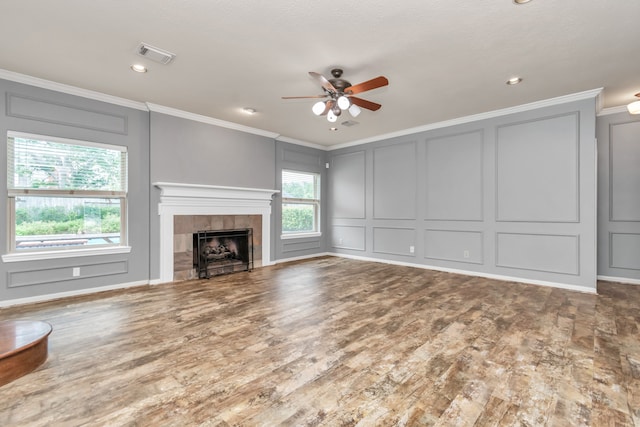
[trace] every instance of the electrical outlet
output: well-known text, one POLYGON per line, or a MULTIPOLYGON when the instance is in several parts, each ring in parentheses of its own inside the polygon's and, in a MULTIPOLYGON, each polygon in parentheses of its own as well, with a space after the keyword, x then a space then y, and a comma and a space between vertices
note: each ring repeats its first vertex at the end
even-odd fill
POLYGON ((463 255, 464 258, 469 258, 470 256, 469 250, 464 250, 463 255))
POLYGON ((415 252, 415 248, 414 246, 410 246, 409 248, 409 252, 413 254, 415 252))
POLYGON ((338 240, 338 242, 341 246, 343 243, 343 238, 340 237, 338 240))
POLYGON ((72 271, 73 278, 74 277, 79 277, 80 275, 80 267, 74 267, 72 271))

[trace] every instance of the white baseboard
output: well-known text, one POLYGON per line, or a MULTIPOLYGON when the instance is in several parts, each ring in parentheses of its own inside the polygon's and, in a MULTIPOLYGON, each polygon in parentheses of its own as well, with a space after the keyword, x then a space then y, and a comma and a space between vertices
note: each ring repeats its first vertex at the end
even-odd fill
MULTIPOLYGON (((546 286, 593 294, 598 294, 596 289, 561 283, 528 279, 463 270, 446 268, 434 266, 387 260, 353 255, 326 252, 277 260, 269 263, 268 265, 274 265, 289 262, 317 258, 325 256, 331 256, 373 262, 419 268, 485 278, 506 281, 546 286)), ((164 283, 160 278, 146 281, 140 281, 72 291, 41 295, 30 297, 0 301, 0 308, 46 301, 107 291, 147 285, 156 285, 164 283)), ((640 285, 640 280, 627 278, 603 276, 597 276, 598 280, 629 284, 640 285)))
POLYGON ((625 278, 621 277, 610 276, 606 276, 598 275, 597 278, 598 280, 611 282, 627 284, 640 285, 640 279, 625 278))
POLYGON ((90 294, 107 291, 149 285, 149 281, 143 280, 145 281, 139 281, 126 283, 93 288, 89 288, 72 291, 49 294, 35 296, 33 297, 20 298, 0 301, 0 308, 46 301, 57 299, 70 297, 90 294))
POLYGON ((328 255, 345 258, 396 265, 419 268, 452 273, 470 276, 480 277, 497 280, 537 285, 557 288, 586 293, 593 294, 597 294, 597 289, 562 283, 544 281, 517 277, 505 276, 472 271, 447 268, 427 265, 402 262, 358 256, 344 254, 328 253, 328 255))
POLYGON ((336 256, 336 254, 332 253, 324 252, 326 253, 318 253, 309 255, 280 259, 275 261, 273 264, 280 264, 289 262, 302 260, 316 258, 326 256, 336 256))

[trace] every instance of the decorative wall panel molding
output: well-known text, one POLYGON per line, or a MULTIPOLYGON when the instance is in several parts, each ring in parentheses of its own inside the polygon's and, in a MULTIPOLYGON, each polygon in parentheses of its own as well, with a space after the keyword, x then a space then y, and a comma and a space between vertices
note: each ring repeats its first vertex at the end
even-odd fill
POLYGON ((640 122, 614 123, 609 128, 609 190, 610 221, 640 222, 640 122))
POLYGON ((376 227, 373 227, 373 252, 378 253, 407 256, 415 257, 416 239, 416 230, 411 228, 376 227))
POLYGON ((8 272, 8 287, 13 288, 38 285, 46 285, 59 282, 77 280, 119 274, 123 274, 128 272, 128 260, 110 261, 81 264, 66 267, 42 268, 32 268, 26 271, 12 271, 8 272), (78 268, 78 276, 73 276, 74 268, 78 268))
POLYGON ((564 115, 551 117, 497 127, 496 160, 496 220, 507 222, 579 222, 579 113, 572 113, 564 115))
POLYGON ((307 250, 320 249, 320 239, 312 239, 314 240, 294 241, 296 242, 290 241, 283 241, 282 246, 282 252, 285 253, 298 252, 307 250))
POLYGON ((426 182, 426 220, 467 221, 483 221, 483 202, 484 198, 483 181, 483 130, 472 132, 430 139, 426 140, 426 160, 425 164, 426 182))
POLYGON ((640 233, 619 233, 611 232, 609 235, 610 259, 609 266, 611 268, 618 268, 634 270, 640 270, 640 233))
POLYGON ((417 142, 409 142, 373 149, 373 219, 416 219, 417 215, 417 142))
POLYGON ((496 233, 496 266, 503 267, 538 271, 542 272, 579 275, 579 235, 536 234, 514 233, 496 233))
POLYGON ((425 229, 425 258, 432 259, 479 264, 483 264, 483 233, 476 231, 446 230, 435 229, 425 229))
POLYGON ((355 250, 360 251, 364 251, 366 247, 365 234, 365 226, 333 226, 332 231, 332 248, 355 250))
POLYGON ((330 172, 331 177, 330 182, 329 194, 331 201, 333 218, 340 219, 365 219, 365 199, 366 187, 365 174, 366 170, 365 161, 365 151, 356 152, 338 155, 332 158, 330 172))
POLYGON ((55 124, 125 135, 128 133, 128 120, 126 115, 120 115, 80 108, 60 103, 9 93, 6 94, 7 110, 7 116, 44 122, 55 124))
POLYGON ((302 164, 311 166, 320 167, 322 164, 322 160, 321 156, 317 154, 313 154, 307 151, 298 150, 287 148, 282 150, 282 160, 285 162, 290 162, 298 164, 302 164))

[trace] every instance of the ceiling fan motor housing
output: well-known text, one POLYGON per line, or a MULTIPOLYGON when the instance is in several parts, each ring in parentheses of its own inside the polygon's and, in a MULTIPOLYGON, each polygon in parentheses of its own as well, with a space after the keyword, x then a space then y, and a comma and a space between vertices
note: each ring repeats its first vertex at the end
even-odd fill
POLYGON ((343 94, 345 89, 351 86, 351 83, 341 78, 343 71, 342 69, 336 69, 331 69, 331 73, 334 78, 328 80, 338 92, 339 94, 343 94))

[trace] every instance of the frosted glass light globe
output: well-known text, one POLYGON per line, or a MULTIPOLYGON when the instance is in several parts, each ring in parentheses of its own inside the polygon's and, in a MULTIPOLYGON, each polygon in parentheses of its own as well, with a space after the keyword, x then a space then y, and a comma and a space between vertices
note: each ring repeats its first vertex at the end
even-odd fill
POLYGON ((320 115, 325 111, 326 106, 324 102, 323 101, 319 101, 313 105, 312 110, 314 114, 319 116, 320 115))
POLYGON ((345 96, 340 96, 337 100, 337 105, 338 105, 340 109, 344 110, 348 109, 351 104, 349 99, 345 96))
POLYGON ((640 101, 636 101, 627 105, 628 112, 631 114, 640 114, 640 101))

